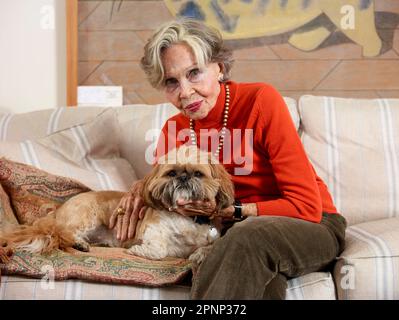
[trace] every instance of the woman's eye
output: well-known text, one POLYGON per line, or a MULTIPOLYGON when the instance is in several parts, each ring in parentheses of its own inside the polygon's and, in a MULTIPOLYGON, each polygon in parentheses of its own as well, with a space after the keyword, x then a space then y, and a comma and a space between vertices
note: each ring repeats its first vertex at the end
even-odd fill
POLYGON ((166 79, 165 82, 165 87, 168 89, 172 89, 176 87, 177 87, 178 83, 176 79, 169 78, 171 79, 166 79))
POLYGON ((175 170, 172 170, 170 171, 166 174, 170 177, 175 177, 177 173, 176 172, 175 170))
POLYGON ((195 177, 199 178, 203 177, 203 173, 199 171, 195 171, 194 174, 195 177))
POLYGON ((201 71, 197 68, 193 69, 189 72, 189 79, 192 80, 196 80, 201 73, 201 71))

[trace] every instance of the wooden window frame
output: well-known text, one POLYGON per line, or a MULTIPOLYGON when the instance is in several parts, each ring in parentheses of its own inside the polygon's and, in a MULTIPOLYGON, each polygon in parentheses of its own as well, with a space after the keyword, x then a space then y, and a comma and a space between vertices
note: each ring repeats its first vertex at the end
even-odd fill
POLYGON ((77 106, 78 73, 78 0, 65 0, 66 8, 66 58, 67 68, 66 72, 67 82, 67 106, 77 106))

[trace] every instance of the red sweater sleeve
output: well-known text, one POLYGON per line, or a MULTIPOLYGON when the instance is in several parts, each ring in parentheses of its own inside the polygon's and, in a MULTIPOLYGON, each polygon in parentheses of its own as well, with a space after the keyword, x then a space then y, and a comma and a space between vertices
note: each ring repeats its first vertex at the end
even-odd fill
POLYGON ((258 215, 281 215, 299 218, 315 222, 320 222, 322 210, 322 202, 313 167, 308 159, 285 102, 281 95, 273 88, 269 86, 265 86, 260 91, 254 106, 258 108, 259 121, 259 125, 256 129, 255 139, 254 143, 258 143, 266 152, 268 156, 282 197, 278 199, 261 202, 257 202, 258 215))

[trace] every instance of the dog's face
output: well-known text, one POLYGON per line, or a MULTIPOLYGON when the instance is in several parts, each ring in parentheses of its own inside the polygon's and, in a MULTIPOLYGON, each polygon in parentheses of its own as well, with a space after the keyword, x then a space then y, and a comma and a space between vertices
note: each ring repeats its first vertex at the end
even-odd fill
POLYGON ((217 209, 221 209, 232 205, 234 200, 234 189, 229 175, 223 166, 215 161, 210 154, 199 150, 195 147, 188 147, 184 146, 170 152, 165 156, 159 159, 158 163, 150 174, 145 178, 144 185, 144 201, 148 205, 158 209, 167 209, 171 207, 175 207, 178 199, 198 201, 215 200, 217 209))

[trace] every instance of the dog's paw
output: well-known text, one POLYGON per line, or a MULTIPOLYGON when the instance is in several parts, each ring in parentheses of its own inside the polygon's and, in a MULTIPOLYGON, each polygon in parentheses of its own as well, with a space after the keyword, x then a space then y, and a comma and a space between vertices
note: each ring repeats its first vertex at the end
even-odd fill
POLYGON ((74 249, 84 252, 89 252, 90 250, 90 245, 86 242, 76 242, 73 246, 74 249))
POLYGON ((123 251, 126 253, 131 255, 135 255, 137 256, 139 255, 136 251, 134 247, 135 246, 131 246, 131 247, 123 251))
POLYGON ((10 261, 11 257, 13 254, 13 250, 12 248, 2 244, 0 247, 0 263, 4 263, 4 264, 10 261))
POLYGON ((189 260, 193 265, 193 267, 197 268, 205 259, 208 254, 210 251, 212 246, 204 246, 206 247, 201 247, 196 250, 189 256, 189 260))
POLYGON ((126 250, 126 253, 137 256, 143 257, 149 259, 156 260, 160 260, 165 258, 168 256, 167 252, 158 246, 149 245, 143 244, 139 245, 134 245, 130 247, 130 248, 126 250))

